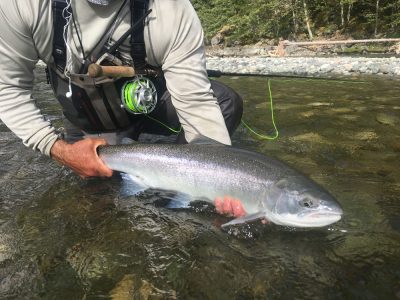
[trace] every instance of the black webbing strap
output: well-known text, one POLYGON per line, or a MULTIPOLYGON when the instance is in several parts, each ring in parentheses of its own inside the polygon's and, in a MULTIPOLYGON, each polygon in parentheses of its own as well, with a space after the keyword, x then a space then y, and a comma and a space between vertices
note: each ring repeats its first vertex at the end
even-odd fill
MULTIPOLYGON (((136 25, 131 34, 130 42, 131 46, 131 55, 133 62, 134 69, 140 70, 146 68, 146 52, 144 40, 144 31, 146 15, 148 12, 148 4, 149 0, 130 0, 131 20, 131 26, 136 25)), ((53 38, 53 54, 55 65, 59 71, 64 72, 66 64, 66 46, 64 40, 64 28, 67 22, 63 15, 63 11, 67 5, 66 0, 52 0, 54 37, 53 38)), ((100 50, 106 42, 111 32, 111 26, 95 48, 100 49, 97 52, 104 52, 100 50)), ((99 53, 94 56, 98 59, 99 53)))
MULTIPOLYGON (((133 31, 131 35, 130 41, 131 47, 131 55, 133 62, 133 67, 138 70, 144 69, 146 65, 146 52, 144 40, 144 36, 145 18, 143 21, 139 23, 133 31)), ((131 26, 132 26, 145 15, 148 9, 148 0, 130 0, 131 18, 131 26)))
POLYGON ((66 64, 66 48, 64 40, 64 28, 67 22, 63 15, 63 10, 66 8, 67 4, 65 0, 52 0, 53 20, 53 26, 54 30, 53 39, 53 54, 54 62, 57 68, 60 72, 64 72, 66 64))

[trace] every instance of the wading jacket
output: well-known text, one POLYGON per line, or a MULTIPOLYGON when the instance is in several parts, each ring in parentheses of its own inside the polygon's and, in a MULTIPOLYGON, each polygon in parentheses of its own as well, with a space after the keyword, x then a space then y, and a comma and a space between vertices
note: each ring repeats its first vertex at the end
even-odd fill
MULTIPOLYGON (((195 136, 200 134, 225 144, 231 143, 219 105, 213 95, 206 71, 202 28, 199 20, 189 0, 150 0, 149 7, 153 10, 148 17, 144 33, 148 64, 162 68, 172 100, 185 133, 186 139, 190 142, 195 136)), ((54 127, 43 116, 32 97, 34 75, 33 71, 39 59, 48 64, 53 64, 52 50, 53 22, 51 0, 8 0, 0 2, 0 119, 22 140, 25 145, 48 155, 57 137, 54 127)), ((72 8, 85 52, 90 52, 111 24, 124 0, 116 0, 106 7, 91 4, 82 0, 71 0, 72 8)), ((68 44, 71 48, 73 69, 77 71, 82 61, 82 51, 76 32, 70 29, 68 36, 68 44)), ((116 40, 130 28, 130 12, 128 8, 122 22, 115 29, 111 40, 116 40)), ((129 40, 120 47, 129 54, 129 40)))

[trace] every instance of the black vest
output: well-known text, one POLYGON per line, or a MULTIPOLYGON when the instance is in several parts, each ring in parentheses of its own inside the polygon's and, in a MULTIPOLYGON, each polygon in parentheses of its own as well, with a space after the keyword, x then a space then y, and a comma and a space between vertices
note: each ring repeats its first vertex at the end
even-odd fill
MULTIPOLYGON (((69 90, 69 81, 64 74, 66 63, 66 46, 64 42, 63 33, 66 21, 62 14, 66 6, 65 0, 52 0, 54 34, 53 43, 53 51, 54 65, 48 67, 48 71, 49 79, 56 97, 62 106, 64 115, 69 121, 83 130, 90 133, 113 131, 123 129, 130 125, 134 116, 126 112, 121 105, 120 96, 120 92, 122 85, 126 82, 127 78, 112 79, 114 78, 105 78, 97 79, 91 78, 86 75, 88 65, 95 62, 97 59, 110 50, 118 52, 118 45, 106 45, 111 29, 105 33, 104 37, 98 44, 94 51, 85 57, 85 63, 82 65, 80 74, 71 74, 72 84, 71 83, 72 97, 65 96, 69 90)), ((131 26, 136 25, 135 27, 131 27, 130 36, 132 66, 136 69, 146 68, 146 54, 144 40, 144 21, 148 11, 148 0, 129 0, 125 0, 122 9, 126 9, 127 1, 130 1, 129 5, 131 13, 131 26)), ((69 26, 74 26, 74 20, 72 19, 69 26)))

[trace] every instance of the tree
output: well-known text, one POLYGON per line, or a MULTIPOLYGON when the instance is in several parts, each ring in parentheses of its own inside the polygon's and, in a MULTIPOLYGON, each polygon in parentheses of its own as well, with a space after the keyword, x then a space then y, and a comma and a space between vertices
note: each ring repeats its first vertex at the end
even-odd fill
POLYGON ((375 26, 374 35, 376 38, 378 31, 378 26, 379 10, 379 4, 380 0, 376 0, 376 4, 375 19, 375 26))
POLYGON ((289 38, 293 35, 296 39, 306 34, 311 41, 315 35, 322 34, 329 37, 335 33, 338 29, 351 35, 356 38, 366 38, 375 36, 379 34, 390 37, 400 37, 400 0, 273 0, 254 0, 250 1, 236 0, 191 0, 202 22, 207 39, 213 38, 223 27, 233 28, 227 33, 226 40, 231 41, 238 41, 243 44, 257 42, 263 39, 289 38))
POLYGON ((309 14, 307 6, 307 4, 306 0, 303 0, 304 14, 305 18, 305 22, 307 27, 309 38, 311 40, 313 40, 313 34, 311 28, 309 14))
POLYGON ((298 13, 297 12, 298 0, 291 0, 292 17, 293 21, 293 31, 294 37, 297 37, 299 25, 298 24, 298 19, 297 17, 298 13))

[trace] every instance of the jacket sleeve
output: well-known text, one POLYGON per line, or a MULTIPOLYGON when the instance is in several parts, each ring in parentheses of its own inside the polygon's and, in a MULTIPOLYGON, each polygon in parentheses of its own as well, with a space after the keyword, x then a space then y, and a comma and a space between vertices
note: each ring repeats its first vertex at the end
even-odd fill
POLYGON ((157 27, 150 28, 149 37, 150 47, 153 39, 159 43, 154 42, 155 48, 154 56, 162 66, 166 80, 168 90, 171 95, 172 102, 176 109, 180 121, 185 132, 185 137, 189 142, 199 134, 229 145, 231 142, 221 110, 214 95, 206 72, 205 53, 203 41, 203 31, 196 13, 188 0, 172 1, 168 0, 154 1, 157 23, 157 27))
POLYGON ((55 130, 43 116, 37 106, 32 94, 34 75, 33 71, 37 62, 41 59, 47 62, 51 60, 52 38, 51 30, 52 26, 51 3, 47 0, 9 0, 0 2, 0 113, 0 117, 7 127, 23 140, 23 144, 50 156, 50 150, 57 138, 55 130))

